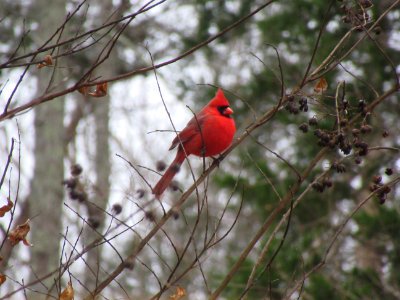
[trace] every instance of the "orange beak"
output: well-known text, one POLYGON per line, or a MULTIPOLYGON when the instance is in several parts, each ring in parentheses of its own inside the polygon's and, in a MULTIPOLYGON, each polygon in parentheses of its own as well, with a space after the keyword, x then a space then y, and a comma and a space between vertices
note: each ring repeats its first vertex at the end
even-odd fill
POLYGON ((230 115, 234 113, 232 109, 229 107, 228 107, 224 110, 224 114, 226 115, 230 115))

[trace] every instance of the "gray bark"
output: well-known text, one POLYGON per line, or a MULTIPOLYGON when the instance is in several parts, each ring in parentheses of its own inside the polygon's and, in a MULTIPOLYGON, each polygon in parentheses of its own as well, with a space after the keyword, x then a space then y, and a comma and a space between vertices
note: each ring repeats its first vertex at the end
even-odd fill
MULTIPOLYGON (((32 219, 31 226, 31 242, 35 245, 31 249, 31 258, 30 263, 32 270, 30 277, 30 281, 55 269, 59 266, 60 239, 62 228, 63 187, 61 183, 64 176, 64 168, 63 164, 64 154, 63 122, 64 114, 64 99, 56 99, 50 102, 40 105, 34 110, 34 131, 35 141, 34 154, 35 164, 33 176, 31 183, 31 193, 28 199, 30 209, 29 214, 32 219)), ((33 33, 36 45, 40 45, 52 35, 63 19, 65 14, 65 0, 59 0, 51 1, 37 0, 31 14, 39 24, 37 32, 33 33)), ((49 84, 52 68, 45 68, 38 71, 38 95, 44 94, 49 84)), ((36 290, 48 292, 42 284, 32 287, 36 290)), ((49 288, 53 282, 52 278, 42 283, 49 288)))
MULTIPOLYGON (((94 239, 98 238, 98 232, 102 232, 104 227, 104 220, 105 216, 103 210, 105 210, 108 202, 110 187, 109 177, 111 170, 109 144, 109 132, 108 128, 109 120, 109 96, 107 95, 106 97, 94 100, 93 107, 93 113, 95 117, 96 147, 96 151, 94 161, 94 168, 96 175, 95 189, 94 197, 88 200, 90 201, 87 206, 88 212, 88 219, 90 224, 98 224, 96 231, 95 231, 88 227, 84 235, 86 243, 90 243, 94 239)), ((87 257, 86 262, 91 271, 85 273, 84 284, 90 290, 94 289, 100 273, 99 267, 101 264, 101 245, 92 250, 87 257)))
MULTIPOLYGON (((109 140, 109 121, 110 95, 109 93, 104 97, 96 99, 90 98, 91 103, 95 120, 95 143, 96 147, 93 167, 96 175, 96 179, 94 192, 94 196, 89 200, 96 205, 87 204, 89 223, 99 224, 95 231, 88 227, 84 233, 85 243, 89 243, 94 239, 99 237, 98 232, 103 232, 105 215, 103 211, 106 209, 109 198, 110 190, 110 181, 109 179, 111 171, 109 140)), ((87 267, 91 270, 85 273, 84 286, 90 290, 94 290, 98 282, 102 277, 100 268, 101 264, 102 247, 100 246, 92 250, 86 258, 87 267)), ((96 75, 105 78, 111 77, 117 73, 118 58, 115 52, 111 52, 109 58, 100 66, 96 70, 96 75)), ((115 10, 111 2, 102 3, 103 8, 101 13, 100 20, 108 19, 110 14, 115 10)), ((120 13, 116 13, 111 20, 117 18, 120 13)), ((98 44, 101 48, 102 43, 98 44)))

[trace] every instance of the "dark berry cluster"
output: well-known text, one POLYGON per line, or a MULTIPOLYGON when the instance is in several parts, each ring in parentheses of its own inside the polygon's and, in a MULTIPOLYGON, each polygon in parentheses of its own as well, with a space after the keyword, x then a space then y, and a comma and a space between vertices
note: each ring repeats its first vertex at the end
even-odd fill
POLYGON ((295 115, 299 113, 299 109, 297 105, 294 100, 295 99, 293 95, 287 95, 286 97, 288 101, 287 102, 285 106, 285 109, 290 113, 295 115))
POLYGON ((285 106, 285 108, 289 113, 297 115, 299 112, 308 112, 308 99, 305 97, 301 97, 298 101, 298 103, 296 103, 295 98, 293 95, 286 95, 287 100, 288 100, 285 106))
POLYGON ((84 187, 79 178, 79 176, 82 172, 83 171, 82 167, 78 164, 74 164, 76 165, 71 166, 71 171, 70 169, 71 177, 67 179, 66 179, 62 182, 66 187, 68 191, 69 198, 72 200, 76 200, 80 202, 83 202, 87 200, 87 194, 84 187))
POLYGON ((332 186, 333 184, 331 179, 326 177, 325 177, 320 180, 317 181, 312 184, 312 188, 316 191, 321 193, 327 188, 333 187, 332 186))
MULTIPOLYGON (((72 200, 76 200, 81 203, 85 205, 89 213, 89 217, 87 218, 87 222, 92 228, 97 228, 101 225, 103 216, 100 210, 89 209, 92 207, 87 194, 85 184, 81 180, 80 175, 82 174, 83 168, 78 164, 76 164, 71 166, 70 172, 71 176, 70 178, 66 179, 62 182, 64 184, 68 191, 69 198, 72 200)), ((112 208, 116 211, 118 211, 118 207, 112 208)))
POLYGON ((144 189, 140 188, 138 190, 137 188, 136 194, 138 199, 140 199, 144 197, 146 192, 144 189))
POLYGON ((393 169, 391 168, 386 168, 385 173, 386 175, 391 176, 393 173, 393 169))
POLYGON ((352 146, 346 137, 342 132, 338 133, 337 131, 329 131, 320 129, 316 129, 315 131, 314 129, 314 134, 318 139, 318 145, 324 147, 328 147, 332 149, 334 149, 337 147, 346 155, 350 154, 351 150, 352 150, 352 146))
POLYGON ((372 130, 372 126, 371 126, 367 124, 362 124, 359 129, 357 128, 353 128, 352 132, 353 138, 354 136, 352 143, 355 149, 355 161, 357 164, 361 163, 362 159, 361 158, 367 155, 369 151, 368 149, 369 147, 368 143, 364 141, 361 137, 361 135, 369 134, 372 130))
POLYGON ((384 204, 387 198, 387 195, 390 193, 391 189, 388 185, 384 185, 382 182, 382 176, 378 175, 374 175, 376 176, 373 176, 372 181, 370 186, 370 190, 371 192, 375 192, 378 194, 376 194, 379 200, 380 205, 381 204, 384 204))
MULTIPOLYGON (((351 5, 351 3, 345 3, 340 6, 344 14, 342 20, 344 23, 349 24, 355 27, 357 31, 363 31, 366 25, 372 21, 368 12, 368 11, 373 5, 371 0, 358 0, 355 5, 351 5)), ((375 27, 375 33, 378 34, 380 33, 380 29, 375 27)))
POLYGON ((359 150, 357 150, 356 154, 358 157, 365 156, 368 154, 368 144, 365 142, 358 139, 355 139, 354 143, 354 147, 359 150))
POLYGON ((166 168, 166 163, 163 161, 159 160, 158 162, 157 160, 156 166, 156 170, 159 172, 161 172, 165 170, 166 168))
POLYGON ((307 123, 303 123, 299 125, 299 128, 302 132, 307 133, 309 128, 309 127, 307 123))
MULTIPOLYGON (((354 149, 355 161, 358 164, 362 162, 361 157, 368 155, 368 143, 363 140, 362 136, 371 133, 373 129, 371 125, 367 124, 365 117, 359 128, 354 128, 350 130, 349 122, 347 118, 344 117, 339 120, 338 129, 332 130, 317 128, 313 131, 318 140, 318 145, 322 147, 328 147, 332 149, 338 148, 344 155, 349 155, 354 149)), ((318 119, 314 116, 308 120, 308 123, 303 123, 298 126, 300 130, 305 133, 309 131, 309 126, 318 127, 318 119)), ((341 105, 340 111, 347 109, 348 105, 349 104, 341 105)), ((383 135, 387 136, 389 134, 386 130, 383 135)))
POLYGON ((385 129, 382 133, 382 137, 385 138, 389 136, 389 132, 386 130, 385 129))
POLYGON ((346 172, 346 168, 344 164, 339 162, 336 162, 336 161, 332 164, 331 169, 332 169, 336 171, 338 173, 344 173, 346 172))
POLYGON ((112 206, 112 210, 115 215, 117 215, 121 213, 123 208, 122 209, 122 205, 118 203, 116 203, 112 206))
POLYGON ((173 192, 174 190, 174 192, 179 190, 179 183, 176 181, 174 180, 170 183, 169 187, 173 192))
POLYGON ((299 107, 300 111, 305 112, 309 111, 308 110, 308 102, 307 98, 303 97, 299 100, 299 107))
POLYGON ((318 125, 318 121, 316 117, 317 116, 314 116, 308 120, 308 124, 311 126, 313 126, 313 127, 318 125))

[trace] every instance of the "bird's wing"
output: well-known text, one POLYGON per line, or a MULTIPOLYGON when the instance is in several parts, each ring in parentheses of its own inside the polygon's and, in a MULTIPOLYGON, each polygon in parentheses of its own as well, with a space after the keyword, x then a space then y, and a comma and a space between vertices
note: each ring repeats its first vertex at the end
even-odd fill
POLYGON ((174 139, 169 150, 173 149, 181 143, 184 144, 188 142, 189 141, 200 132, 200 129, 204 121, 207 117, 205 114, 200 113, 191 119, 186 126, 174 139))

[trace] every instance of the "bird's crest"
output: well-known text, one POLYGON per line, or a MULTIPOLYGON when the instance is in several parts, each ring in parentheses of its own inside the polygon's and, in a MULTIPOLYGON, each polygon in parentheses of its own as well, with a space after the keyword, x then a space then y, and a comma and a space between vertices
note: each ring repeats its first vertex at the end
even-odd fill
POLYGON ((209 106, 218 107, 230 106, 229 105, 228 99, 225 96, 221 88, 218 88, 217 92, 214 98, 210 101, 209 106))

